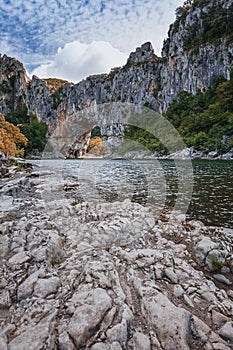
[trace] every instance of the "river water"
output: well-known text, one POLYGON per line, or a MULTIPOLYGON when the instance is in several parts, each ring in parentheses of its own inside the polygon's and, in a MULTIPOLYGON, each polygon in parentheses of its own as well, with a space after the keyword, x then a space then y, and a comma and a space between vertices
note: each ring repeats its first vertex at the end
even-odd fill
POLYGON ((200 220, 209 225, 229 227, 233 227, 233 161, 209 160, 197 160, 192 162, 182 161, 178 163, 171 160, 119 160, 91 159, 83 160, 51 160, 35 161, 36 164, 40 163, 41 169, 47 169, 51 170, 56 178, 60 177, 63 181, 81 183, 76 192, 76 198, 88 201, 103 202, 110 201, 120 201, 127 199, 145 205, 152 205, 159 214, 166 207, 172 207, 176 205, 178 209, 187 214, 190 219, 194 218, 200 220))

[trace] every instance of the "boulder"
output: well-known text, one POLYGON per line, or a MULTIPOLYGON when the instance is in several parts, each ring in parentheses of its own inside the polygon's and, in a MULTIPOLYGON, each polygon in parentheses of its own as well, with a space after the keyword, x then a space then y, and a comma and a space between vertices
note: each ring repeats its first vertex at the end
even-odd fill
POLYGON ((98 288, 88 292, 82 294, 82 305, 78 306, 75 311, 71 319, 67 330, 69 334, 74 342, 76 347, 79 348, 85 345, 88 340, 94 333, 97 328, 99 328, 105 316, 107 311, 111 308, 112 304, 112 300, 108 295, 105 290, 98 288))

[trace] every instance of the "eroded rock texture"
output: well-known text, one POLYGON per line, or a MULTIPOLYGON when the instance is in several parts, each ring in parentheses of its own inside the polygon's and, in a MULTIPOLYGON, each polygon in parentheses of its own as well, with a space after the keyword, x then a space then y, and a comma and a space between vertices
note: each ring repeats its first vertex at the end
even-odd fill
POLYGON ((9 350, 24 349, 30 350, 53 349, 71 350, 78 349, 104 350, 149 349, 171 350, 178 349, 233 349, 232 328, 233 306, 232 279, 232 230, 213 227, 205 227, 201 222, 193 221, 187 222, 185 216, 173 213, 169 217, 166 213, 157 220, 152 207, 145 207, 129 201, 107 203, 73 202, 73 191, 78 185, 71 182, 51 181, 51 172, 33 173, 2 182, 1 197, 4 203, 1 213, 0 252, 1 265, 0 270, 0 348, 9 350), (53 187, 53 196, 48 196, 48 187, 53 187))

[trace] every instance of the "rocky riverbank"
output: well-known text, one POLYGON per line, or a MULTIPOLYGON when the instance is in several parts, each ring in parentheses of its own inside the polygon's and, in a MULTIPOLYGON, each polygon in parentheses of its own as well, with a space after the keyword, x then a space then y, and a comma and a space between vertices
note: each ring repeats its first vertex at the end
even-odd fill
POLYGON ((162 213, 158 219, 152 209, 129 201, 99 204, 79 201, 75 196, 76 187, 83 186, 71 180, 67 182, 58 180, 51 183, 51 173, 37 171, 17 173, 2 179, 0 190, 1 203, 0 230, 0 350, 33 350, 50 349, 69 350, 80 349, 103 350, 135 349, 139 350, 232 349, 233 345, 233 283, 233 230, 213 227, 205 227, 200 221, 187 221, 185 216, 178 213, 162 213))
POLYGON ((198 151, 190 147, 164 156, 164 152, 156 152, 154 153, 148 150, 143 149, 139 150, 125 151, 114 150, 112 153, 110 150, 109 154, 105 155, 104 158, 112 158, 117 157, 123 159, 157 159, 161 160, 166 159, 177 159, 184 160, 188 159, 193 160, 197 159, 210 160, 233 160, 233 149, 228 152, 224 154, 217 150, 216 151, 204 152, 198 151))
POLYGON ((232 160, 233 158, 233 149, 232 149, 228 152, 224 154, 218 150, 207 152, 198 151, 194 149, 191 147, 192 148, 187 148, 183 150, 176 153, 171 154, 165 157, 164 159, 206 159, 211 160, 215 159, 215 160, 219 159, 228 160, 232 160))

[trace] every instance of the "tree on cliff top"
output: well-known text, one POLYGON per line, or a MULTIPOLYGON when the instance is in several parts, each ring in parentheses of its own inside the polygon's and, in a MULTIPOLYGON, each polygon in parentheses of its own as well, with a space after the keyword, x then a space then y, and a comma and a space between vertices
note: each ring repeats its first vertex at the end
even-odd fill
POLYGON ((11 123, 7 122, 2 114, 0 114, 0 151, 6 154, 6 155, 15 157, 16 156, 23 156, 24 152, 24 148, 23 148, 27 143, 27 138, 21 133, 19 128, 11 123))

